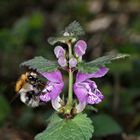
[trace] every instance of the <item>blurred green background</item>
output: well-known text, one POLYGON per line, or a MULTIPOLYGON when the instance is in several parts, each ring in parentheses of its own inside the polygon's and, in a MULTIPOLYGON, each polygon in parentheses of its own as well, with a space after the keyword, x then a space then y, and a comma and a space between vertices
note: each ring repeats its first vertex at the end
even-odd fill
POLYGON ((104 101, 100 104, 95 106, 99 109, 97 113, 93 111, 89 115, 93 121, 95 128, 95 132, 92 139, 97 140, 140 140, 140 1, 138 0, 66 0, 68 1, 60 0, 59 1, 53 0, 26 0, 22 1, 16 0, 0 0, 0 140, 32 140, 35 135, 43 130, 46 125, 45 118, 49 117, 51 108, 50 104, 34 109, 29 108, 25 105, 17 98, 11 103, 10 103, 15 94, 14 88, 16 81, 22 72, 24 70, 19 68, 20 63, 37 55, 41 55, 50 59, 55 59, 53 52, 53 48, 48 44, 47 39, 48 37, 56 35, 67 25, 74 20, 79 21, 85 30, 86 34, 83 38, 87 41, 88 46, 87 53, 84 57, 86 61, 92 60, 94 58, 104 55, 109 51, 117 51, 123 53, 127 53, 132 56, 128 59, 115 62, 108 66, 110 69, 109 73, 103 78, 95 80, 105 97, 104 101))

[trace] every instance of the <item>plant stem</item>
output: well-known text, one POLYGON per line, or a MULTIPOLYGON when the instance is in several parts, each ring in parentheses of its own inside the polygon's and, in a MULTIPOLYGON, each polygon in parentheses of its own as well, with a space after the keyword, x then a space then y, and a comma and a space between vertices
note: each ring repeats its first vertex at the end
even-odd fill
MULTIPOLYGON (((73 94, 73 73, 71 68, 69 66, 69 83, 68 94, 68 98, 66 106, 65 111, 66 114, 70 114, 72 108, 73 94)), ((72 56, 72 51, 71 42, 69 42, 67 43, 68 47, 69 55, 69 60, 72 56)))
POLYGON ((68 47, 69 57, 70 59, 72 56, 72 49, 71 42, 67 42, 68 47))
POLYGON ((68 100, 67 104, 72 105, 73 95, 73 73, 70 68, 69 73, 69 83, 68 96, 68 100))

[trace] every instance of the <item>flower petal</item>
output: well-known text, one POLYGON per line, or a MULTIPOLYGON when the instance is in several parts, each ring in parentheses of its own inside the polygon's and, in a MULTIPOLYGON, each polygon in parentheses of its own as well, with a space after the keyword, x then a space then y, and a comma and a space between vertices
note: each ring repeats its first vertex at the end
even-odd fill
POLYGON ((61 102, 60 104, 61 100, 60 96, 58 96, 58 97, 52 100, 51 99, 52 106, 56 111, 60 111, 59 110, 61 106, 61 102))
POLYGON ((46 102, 50 101, 51 98, 50 97, 49 93, 45 93, 45 94, 40 95, 40 100, 44 102, 46 102))
POLYGON ((65 53, 65 50, 60 46, 56 46, 54 50, 54 52, 57 58, 62 57, 64 57, 65 53))
POLYGON ((97 72, 90 74, 89 74, 88 78, 98 78, 102 77, 107 73, 109 69, 105 67, 101 67, 97 72))
POLYGON ((58 62, 58 64, 62 67, 66 67, 67 65, 67 61, 65 57, 59 57, 58 62))
POLYGON ((87 80, 84 82, 81 83, 87 83, 89 85, 90 89, 96 89, 97 87, 96 83, 92 80, 87 80))
POLYGON ((92 95, 91 93, 87 98, 87 103, 92 104, 96 104, 100 103, 103 99, 104 97, 98 89, 95 89, 95 90, 92 95))
POLYGON ((88 79, 89 74, 85 73, 78 72, 76 76, 76 83, 86 81, 84 80, 88 79))
POLYGON ((62 77, 62 75, 60 71, 58 70, 51 72, 45 72, 40 74, 49 80, 49 81, 54 82, 58 82, 59 83, 63 82, 62 77))
POLYGON ((49 92, 51 99, 53 99, 57 98, 62 91, 64 86, 64 83, 53 83, 53 89, 49 92))
POLYGON ((75 52, 78 57, 83 56, 84 55, 87 48, 87 45, 85 41, 83 40, 79 40, 75 45, 75 52))
POLYGON ((93 73, 84 73, 78 72, 76 76, 76 82, 82 82, 88 79, 93 78, 97 78, 102 77, 107 73, 109 69, 105 67, 101 67, 97 72, 93 73))
POLYGON ((78 102, 80 103, 75 107, 76 109, 76 113, 78 113, 82 112, 85 108, 87 103, 86 104, 86 100, 82 102, 78 102))
POLYGON ((80 102, 84 102, 86 100, 87 90, 86 88, 82 86, 77 83, 75 83, 74 86, 74 92, 77 97, 79 101, 80 102))
POLYGON ((71 58, 69 61, 70 68, 71 67, 76 67, 77 63, 77 60, 75 58, 71 58))

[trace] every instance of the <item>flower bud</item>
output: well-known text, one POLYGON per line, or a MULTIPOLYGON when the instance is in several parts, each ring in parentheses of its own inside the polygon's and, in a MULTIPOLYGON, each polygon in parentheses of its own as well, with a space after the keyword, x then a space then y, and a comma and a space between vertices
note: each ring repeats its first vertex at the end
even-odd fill
POLYGON ((58 64, 62 67, 68 66, 67 65, 67 61, 65 57, 59 57, 58 62, 58 64))
POLYGON ((83 40, 79 40, 75 45, 75 52, 78 57, 83 56, 84 55, 87 48, 87 45, 85 41, 83 40))
POLYGON ((77 63, 77 60, 75 58, 71 58, 69 61, 69 66, 72 67, 76 67, 77 63))
POLYGON ((64 32, 63 36, 69 36, 71 35, 67 32, 64 32))
POLYGON ((54 52, 57 58, 62 57, 64 57, 65 53, 65 50, 60 46, 56 46, 54 50, 54 52))

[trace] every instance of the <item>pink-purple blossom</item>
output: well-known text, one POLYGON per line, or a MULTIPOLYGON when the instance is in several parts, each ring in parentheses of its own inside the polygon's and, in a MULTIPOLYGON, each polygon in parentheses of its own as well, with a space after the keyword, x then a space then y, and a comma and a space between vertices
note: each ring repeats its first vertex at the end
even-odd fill
POLYGON ((46 85, 40 96, 40 100, 44 102, 47 102, 51 100, 55 100, 57 97, 58 99, 58 97, 62 91, 64 86, 64 82, 63 81, 61 72, 59 70, 52 72, 45 72, 40 74, 45 77, 48 81, 46 84, 46 85))
POLYGON ((58 60, 58 64, 62 67, 66 67, 67 65, 67 61, 65 57, 59 57, 58 60))
POLYGON ((64 47, 58 46, 56 46, 54 50, 54 53, 57 58, 64 57, 66 52, 65 51, 63 48, 64 47))
POLYGON ((60 66, 62 67, 66 67, 67 66, 67 62, 65 54, 66 54, 65 49, 64 51, 63 47, 59 46, 56 46, 54 50, 55 56, 59 59, 57 61, 60 66))
POLYGON ((72 69, 72 67, 76 67, 77 63, 77 59, 75 58, 71 58, 69 61, 69 65, 72 69))
POLYGON ((75 94, 77 97, 79 101, 78 109, 80 113, 83 110, 87 103, 88 104, 96 104, 100 103, 103 99, 104 97, 100 91, 101 90, 98 90, 96 83, 93 81, 89 79, 92 78, 98 78, 103 76, 108 72, 108 68, 104 67, 101 67, 97 72, 89 74, 88 73, 84 73, 78 72, 76 76, 76 81, 74 85, 74 90, 75 94), (82 107, 80 111, 79 107, 82 107))
POLYGON ((80 40, 76 42, 75 47, 75 52, 78 57, 80 57, 84 55, 86 51, 87 47, 87 45, 85 41, 84 40, 80 40))

